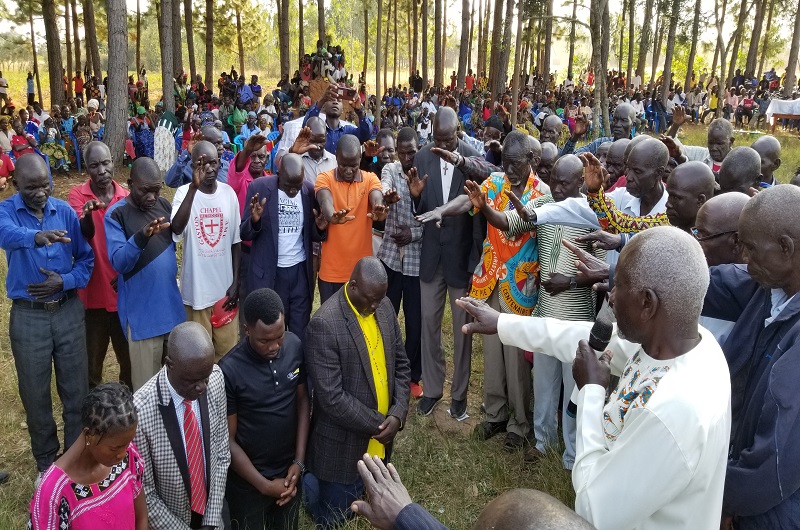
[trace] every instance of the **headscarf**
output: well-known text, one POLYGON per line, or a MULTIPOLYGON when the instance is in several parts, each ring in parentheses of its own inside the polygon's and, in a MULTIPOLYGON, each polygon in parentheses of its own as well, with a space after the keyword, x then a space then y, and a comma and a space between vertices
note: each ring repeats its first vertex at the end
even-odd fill
POLYGON ((97 99, 90 99, 87 104, 88 109, 89 108, 93 108, 94 110, 98 110, 99 108, 99 103, 97 99))

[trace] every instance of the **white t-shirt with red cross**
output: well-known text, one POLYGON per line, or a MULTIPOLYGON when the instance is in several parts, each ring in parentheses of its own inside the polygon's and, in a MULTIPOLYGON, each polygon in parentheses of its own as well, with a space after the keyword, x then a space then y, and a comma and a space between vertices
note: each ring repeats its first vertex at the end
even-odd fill
MULTIPOLYGON (((225 296, 233 281, 232 246, 240 242, 240 217, 238 200, 234 191, 228 184, 217 182, 217 190, 210 195, 199 191, 195 194, 189 220, 183 234, 173 234, 173 238, 176 242, 183 239, 183 253, 180 283, 183 302, 196 310, 206 309, 225 296)), ((174 218, 188 192, 190 183, 176 189, 172 205, 172 217, 174 218)))

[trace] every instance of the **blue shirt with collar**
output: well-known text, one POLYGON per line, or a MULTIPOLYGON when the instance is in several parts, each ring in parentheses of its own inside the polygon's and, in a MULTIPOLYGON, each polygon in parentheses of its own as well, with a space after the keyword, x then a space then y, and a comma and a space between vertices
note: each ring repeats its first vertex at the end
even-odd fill
POLYGON ((254 99, 254 95, 251 88, 249 84, 244 84, 238 88, 239 101, 244 104, 254 99))
POLYGON ((8 266, 6 285, 8 298, 34 300, 27 292, 28 285, 43 282, 46 278, 39 268, 59 273, 63 281, 63 291, 52 295, 51 300, 59 299, 66 290, 85 288, 89 281, 94 263, 94 254, 81 232, 79 220, 75 212, 66 202, 56 198, 50 197, 44 207, 44 213, 41 222, 25 204, 18 192, 0 204, 0 248, 5 249, 8 266), (34 240, 36 233, 47 230, 65 230, 71 243, 54 243, 49 246, 37 246, 34 240))
MULTIPOLYGON (((359 119, 359 123, 358 127, 351 125, 345 125, 341 123, 337 129, 327 128, 327 135, 325 149, 331 153, 336 153, 336 147, 340 138, 346 134, 352 134, 356 136, 362 144, 371 138, 371 129, 370 124, 362 108, 361 112, 357 112, 359 119)), ((308 120, 312 117, 320 116, 320 109, 315 103, 307 112, 303 122, 303 127, 305 127, 308 120)))
MULTIPOLYGON (((191 153, 187 150, 183 150, 178 156, 175 163, 165 174, 165 184, 170 187, 177 188, 192 181, 193 174, 193 170, 191 166, 191 153)), ((217 178, 219 182, 227 183, 230 159, 226 160, 224 157, 219 160, 219 164, 217 178)))

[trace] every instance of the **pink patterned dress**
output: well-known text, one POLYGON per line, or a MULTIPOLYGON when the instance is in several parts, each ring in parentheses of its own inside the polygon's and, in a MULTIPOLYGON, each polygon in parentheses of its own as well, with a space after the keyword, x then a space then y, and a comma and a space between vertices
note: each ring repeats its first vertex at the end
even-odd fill
POLYGON ((112 467, 107 477, 97 484, 85 485, 74 483, 66 473, 54 464, 46 471, 31 501, 31 517, 28 528, 34 530, 95 530, 100 529, 135 530, 135 519, 134 500, 142 490, 142 482, 144 463, 132 442, 123 460, 112 467))

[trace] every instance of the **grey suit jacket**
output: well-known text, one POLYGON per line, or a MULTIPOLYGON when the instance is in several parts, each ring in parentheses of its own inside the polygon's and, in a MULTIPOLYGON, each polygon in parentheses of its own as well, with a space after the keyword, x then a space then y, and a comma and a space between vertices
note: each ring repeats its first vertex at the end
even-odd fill
MULTIPOLYGON (((480 222, 467 213, 457 216, 447 217, 442 220, 440 229, 434 222, 425 223, 423 232, 420 268, 420 281, 430 282, 440 264, 447 285, 458 288, 468 288, 472 273, 479 260, 485 231, 480 222)), ((414 164, 420 176, 428 175, 427 183, 419 199, 415 204, 417 214, 424 213, 444 204, 443 198, 441 168, 441 159, 430 151, 434 144, 430 143, 421 149, 415 156, 414 164)), ((448 196, 448 202, 456 197, 465 193, 464 186, 467 179, 459 168, 455 168, 448 196)), ((457 150, 464 157, 479 155, 476 150, 460 139, 457 150)))
MULTIPOLYGON (((167 383, 167 369, 164 367, 134 394, 134 402, 138 416, 138 424, 134 442, 145 463, 143 485, 147 503, 149 526, 151 530, 187 530, 191 519, 189 474, 186 453, 181 435, 176 413, 167 383)), ((222 371, 215 364, 206 389, 199 399, 203 444, 206 468, 207 503, 202 525, 221 527, 223 523, 221 515, 228 467, 230 463, 229 438, 227 423, 227 401, 222 371)))
MULTIPOLYGON (((314 386, 312 425, 309 446, 309 468, 319 479, 344 484, 352 484, 359 478, 356 465, 366 451, 370 438, 376 434, 385 417, 377 411, 377 400, 370 358, 360 325, 345 296, 343 287, 320 307, 309 323, 304 340, 305 362, 314 386)), ((387 366, 388 385, 390 394, 388 415, 399 418, 402 426, 407 415, 410 389, 410 369, 396 315, 389 299, 384 297, 375 314, 382 337, 387 366)), ((387 446, 387 459, 391 448, 387 446)))

